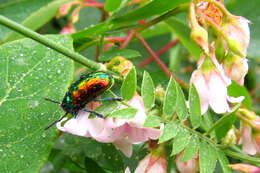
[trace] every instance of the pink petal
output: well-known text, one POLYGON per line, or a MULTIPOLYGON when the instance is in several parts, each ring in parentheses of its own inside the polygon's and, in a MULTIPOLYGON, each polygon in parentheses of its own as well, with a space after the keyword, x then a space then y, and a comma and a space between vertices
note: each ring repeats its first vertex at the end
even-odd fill
POLYGON ((211 107, 214 111, 215 112, 219 114, 224 113, 228 111, 229 111, 229 106, 227 102, 227 88, 224 82, 219 75, 214 72, 212 72, 209 81, 210 96, 210 100, 209 103, 211 107))
POLYGON ((124 138, 125 139, 118 140, 113 142, 114 146, 121 151, 128 157, 131 157, 132 153, 132 145, 130 141, 128 139, 124 138))
POLYGON ((200 99, 201 109, 201 113, 204 114, 205 114, 208 108, 209 102, 209 95, 210 97, 209 89, 207 85, 206 81, 202 73, 203 72, 201 72, 197 70, 195 70, 192 75, 191 80, 194 84, 199 95, 200 99))

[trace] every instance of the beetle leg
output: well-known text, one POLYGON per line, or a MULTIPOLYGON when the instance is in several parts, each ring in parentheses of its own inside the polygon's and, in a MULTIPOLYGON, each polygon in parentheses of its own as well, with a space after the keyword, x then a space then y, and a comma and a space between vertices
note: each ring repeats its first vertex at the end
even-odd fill
POLYGON ((89 110, 89 109, 84 108, 80 110, 91 113, 101 118, 105 118, 103 115, 98 113, 94 111, 89 110))
POLYGON ((120 98, 106 98, 98 99, 94 99, 94 101, 123 101, 123 98, 119 97, 120 98))

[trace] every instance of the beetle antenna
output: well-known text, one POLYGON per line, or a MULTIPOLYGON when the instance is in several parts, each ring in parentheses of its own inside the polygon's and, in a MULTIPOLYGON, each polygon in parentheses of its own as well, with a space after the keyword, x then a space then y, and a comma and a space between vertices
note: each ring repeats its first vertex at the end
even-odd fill
POLYGON ((60 102, 52 100, 53 99, 45 98, 46 101, 49 101, 54 103, 61 104, 60 102))
POLYGON ((55 124, 62 120, 65 116, 66 117, 68 113, 67 113, 59 119, 51 123, 51 124, 44 128, 44 130, 47 130, 55 124))

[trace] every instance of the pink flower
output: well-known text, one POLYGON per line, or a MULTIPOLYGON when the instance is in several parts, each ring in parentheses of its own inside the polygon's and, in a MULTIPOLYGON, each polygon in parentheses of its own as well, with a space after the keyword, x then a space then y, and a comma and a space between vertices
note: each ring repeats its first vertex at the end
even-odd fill
POLYGON ((138 166, 135 171, 134 173, 166 173, 167 164, 166 159, 167 158, 159 156, 152 154, 148 154, 139 162, 138 166))
MULTIPOLYGON (((240 127, 241 129, 241 142, 243 147, 242 148, 243 153, 253 155, 258 154, 256 153, 260 154, 260 135, 259 131, 257 134, 252 134, 252 130, 251 126, 245 123, 241 123, 240 127)), ((260 122, 259 120, 258 124, 260 122)))
POLYGON ((180 161, 181 158, 183 154, 182 152, 178 154, 176 158, 176 163, 178 170, 182 173, 195 173, 199 172, 199 166, 198 155, 189 160, 185 162, 180 161))
POLYGON ((260 168, 256 166, 248 164, 242 163, 238 163, 240 164, 229 164, 229 167, 233 168, 232 169, 246 173, 258 173, 260 172, 260 168))
POLYGON ((230 111, 228 101, 233 103, 235 102, 239 102, 243 100, 243 97, 233 98, 229 97, 227 91, 227 86, 231 84, 231 80, 225 76, 223 69, 218 63, 213 54, 210 60, 210 58, 201 58, 199 68, 193 72, 191 79, 191 82, 193 82, 196 88, 200 98, 201 108, 201 112, 202 114, 206 113, 207 110, 209 106, 213 109, 213 111, 219 114, 224 113, 230 111))
POLYGON ((62 131, 85 137, 90 137, 100 142, 105 143, 112 143, 127 156, 130 157, 132 153, 132 144, 144 142, 150 139, 158 139, 160 135, 161 129, 145 128, 142 126, 146 118, 145 109, 143 104, 142 99, 139 95, 135 95, 128 103, 130 105, 138 110, 138 111, 134 118, 130 119, 116 119, 108 117, 104 119, 98 118, 88 119, 89 113, 82 111, 80 111, 76 119, 71 119, 66 122, 63 127, 61 124, 68 118, 65 118, 57 124, 57 128, 62 131))

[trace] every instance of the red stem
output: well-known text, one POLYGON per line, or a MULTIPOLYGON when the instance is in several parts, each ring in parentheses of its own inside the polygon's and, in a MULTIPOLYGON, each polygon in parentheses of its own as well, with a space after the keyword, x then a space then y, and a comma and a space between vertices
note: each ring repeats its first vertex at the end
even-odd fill
POLYGON ((135 32, 134 30, 130 30, 129 34, 128 35, 125 39, 123 43, 121 44, 120 49, 124 49, 129 43, 132 39, 135 32))
POLYGON ((84 3, 83 6, 86 7, 95 7, 103 9, 104 8, 104 4, 96 2, 92 2, 90 3, 84 3))
POLYGON ((104 42, 124 42, 126 39, 126 37, 106 37, 105 39, 104 37, 104 42))
POLYGON ((158 65, 164 72, 168 77, 174 76, 173 77, 176 81, 177 82, 184 87, 187 88, 188 86, 185 82, 180 79, 173 74, 172 73, 167 67, 159 58, 154 51, 153 51, 142 37, 140 34, 136 33, 135 34, 135 35, 140 42, 141 42, 148 52, 152 57, 158 65))
MULTIPOLYGON (((157 56, 159 56, 175 45, 180 41, 177 39, 175 40, 174 40, 169 43, 162 48, 158 51, 156 53, 157 56)), ((145 60, 139 64, 139 67, 143 67, 149 63, 153 60, 153 57, 151 56, 147 58, 145 60)))

